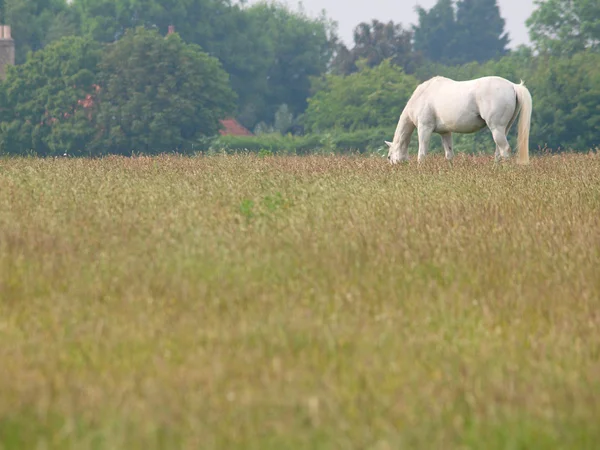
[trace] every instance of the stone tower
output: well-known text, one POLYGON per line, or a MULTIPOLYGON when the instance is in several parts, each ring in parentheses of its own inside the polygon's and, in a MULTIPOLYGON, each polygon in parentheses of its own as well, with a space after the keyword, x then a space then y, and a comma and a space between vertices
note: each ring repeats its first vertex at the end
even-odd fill
POLYGON ((14 41, 11 36, 11 27, 7 25, 0 25, 0 79, 5 79, 6 65, 14 65, 15 61, 15 46, 14 41))

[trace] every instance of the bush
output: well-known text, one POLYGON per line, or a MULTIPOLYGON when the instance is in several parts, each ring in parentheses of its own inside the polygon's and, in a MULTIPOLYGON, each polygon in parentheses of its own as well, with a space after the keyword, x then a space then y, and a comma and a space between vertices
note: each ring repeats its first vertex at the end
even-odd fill
MULTIPOLYGON (((299 155, 324 152, 340 154, 357 152, 362 153, 374 153, 387 154, 387 148, 384 143, 385 140, 392 140, 394 128, 373 128, 350 132, 333 131, 317 134, 312 134, 301 136, 283 135, 276 133, 253 136, 221 136, 213 140, 206 150, 221 151, 221 150, 233 152, 242 151, 257 153, 261 151, 268 151, 274 154, 292 154, 299 155)), ((416 133, 415 133, 413 145, 416 150, 416 133)))
MULTIPOLYGON (((246 152, 279 155, 302 155, 318 153, 327 153, 344 154, 351 153, 387 155, 388 149, 384 142, 385 140, 392 141, 395 128, 372 128, 350 132, 344 132, 333 130, 324 133, 299 136, 283 135, 276 133, 264 134, 257 136, 221 136, 208 142, 201 143, 195 148, 201 148, 205 151, 216 152, 246 152)), ((489 129, 485 128, 479 132, 471 134, 454 134, 453 139, 454 151, 459 153, 478 154, 494 154, 495 146, 489 129)), ((443 152, 440 136, 434 134, 430 143, 429 153, 438 153, 443 152)), ((418 138, 415 130, 408 150, 416 155, 418 147, 418 138)), ((510 135, 511 146, 515 146, 516 127, 512 128, 510 135)))

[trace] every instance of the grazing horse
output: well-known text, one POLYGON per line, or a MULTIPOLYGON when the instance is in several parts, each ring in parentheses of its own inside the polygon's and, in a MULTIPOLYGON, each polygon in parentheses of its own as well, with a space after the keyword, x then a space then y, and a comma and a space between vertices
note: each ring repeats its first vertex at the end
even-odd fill
POLYGON ((388 158, 392 164, 408 160, 408 148, 413 131, 417 128, 419 144, 418 155, 418 162, 422 162, 425 158, 432 133, 435 132, 441 135, 446 159, 451 160, 454 155, 452 147, 452 132, 463 133, 472 133, 478 131, 487 125, 491 131, 496 145, 495 160, 508 158, 510 154, 510 147, 506 136, 520 111, 520 119, 518 125, 518 164, 525 164, 529 163, 529 137, 532 107, 532 97, 523 82, 516 84, 500 77, 490 76, 467 81, 456 81, 443 77, 435 77, 421 84, 416 88, 401 114, 392 142, 385 141, 389 148, 388 158))

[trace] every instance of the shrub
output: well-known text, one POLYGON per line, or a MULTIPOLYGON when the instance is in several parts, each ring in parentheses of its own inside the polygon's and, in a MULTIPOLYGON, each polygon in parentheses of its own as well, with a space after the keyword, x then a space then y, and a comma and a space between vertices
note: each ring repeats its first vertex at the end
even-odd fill
MULTIPOLYGON (((221 136, 213 140, 206 150, 222 150, 234 152, 239 151, 246 151, 256 153, 263 151, 268 151, 274 154, 294 154, 298 155, 323 152, 332 153, 348 153, 352 152, 365 153, 382 153, 387 150, 384 141, 393 139, 394 128, 372 128, 350 132, 343 132, 334 130, 326 133, 312 134, 302 136, 284 135, 276 133, 264 134, 257 136, 221 136)), ((416 144, 416 133, 414 139, 416 144)))

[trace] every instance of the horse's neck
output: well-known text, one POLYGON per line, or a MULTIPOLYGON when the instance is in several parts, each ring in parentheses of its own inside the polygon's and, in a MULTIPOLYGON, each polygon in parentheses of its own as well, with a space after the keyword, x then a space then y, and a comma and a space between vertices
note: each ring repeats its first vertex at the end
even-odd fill
POLYGON ((415 126, 409 116, 407 109, 408 109, 408 105, 403 111, 399 119, 396 130, 394 136, 394 142, 402 142, 408 139, 414 130, 415 126))

